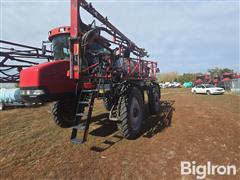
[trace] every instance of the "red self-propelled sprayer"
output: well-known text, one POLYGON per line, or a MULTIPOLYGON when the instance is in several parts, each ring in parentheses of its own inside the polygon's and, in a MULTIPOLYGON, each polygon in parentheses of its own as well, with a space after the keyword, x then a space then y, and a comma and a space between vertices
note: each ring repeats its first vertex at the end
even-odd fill
POLYGON ((144 92, 147 91, 149 107, 151 113, 157 113, 160 108, 160 88, 156 81, 156 74, 158 70, 156 62, 143 60, 147 53, 144 49, 139 47, 122 33, 95 9, 92 5, 84 0, 71 0, 71 22, 70 26, 64 26, 52 29, 49 33, 48 39, 52 44, 52 48, 54 60, 24 69, 20 74, 20 82, 21 94, 25 101, 44 102, 49 102, 54 101, 52 113, 56 124, 63 128, 72 128, 71 140, 75 143, 84 143, 87 139, 88 131, 91 120, 92 112, 95 98, 102 98, 104 102, 106 109, 110 111, 109 116, 109 120, 116 121, 120 132, 125 137, 131 139, 138 136, 143 126, 144 108, 144 92), (88 25, 83 22, 80 16, 80 10, 85 10, 95 18, 92 24, 88 25), (77 131, 82 131, 82 138, 77 138, 77 131), (96 26, 95 19, 102 24, 102 26, 96 26))

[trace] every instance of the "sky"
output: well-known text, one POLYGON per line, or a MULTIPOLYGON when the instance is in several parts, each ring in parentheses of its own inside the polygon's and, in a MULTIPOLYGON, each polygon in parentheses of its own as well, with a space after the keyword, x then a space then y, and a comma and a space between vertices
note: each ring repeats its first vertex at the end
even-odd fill
MULTIPOLYGON (((161 72, 177 72, 181 73, 188 72, 205 72, 210 68, 218 67, 221 68, 227 67, 239 72, 239 10, 240 8, 239 1, 221 0, 210 1, 206 0, 184 0, 180 1, 173 0, 163 1, 157 0, 153 1, 133 0, 129 1, 123 0, 115 1, 91 0, 93 6, 111 22, 136 44, 146 49, 150 55, 149 59, 157 61, 161 72)), ((0 39, 40 47, 43 40, 47 40, 49 30, 58 26, 70 24, 70 4, 68 0, 0 0, 0 14, 1 16, 0 39)), ((82 15, 86 23, 91 23, 92 18, 83 13, 82 15)))

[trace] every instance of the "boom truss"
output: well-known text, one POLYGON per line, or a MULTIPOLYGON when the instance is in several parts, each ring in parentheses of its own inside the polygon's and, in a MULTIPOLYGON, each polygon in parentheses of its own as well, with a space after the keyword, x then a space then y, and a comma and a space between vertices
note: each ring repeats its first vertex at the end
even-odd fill
POLYGON ((91 3, 88 3, 84 0, 80 0, 80 4, 78 4, 90 14, 98 20, 104 25, 105 25, 108 30, 114 38, 114 42, 120 45, 125 46, 123 45, 130 47, 132 52, 137 56, 140 57, 148 56, 146 51, 145 50, 145 49, 139 47, 133 42, 128 38, 119 30, 112 24, 108 21, 107 17, 102 16, 92 5, 91 3))
POLYGON ((51 54, 52 52, 48 50, 46 50, 46 54, 42 53, 42 49, 30 46, 20 44, 7 41, 0 40, 0 83, 15 83, 19 81, 19 74, 22 69, 30 66, 39 64, 40 63, 50 61, 52 58, 51 54))

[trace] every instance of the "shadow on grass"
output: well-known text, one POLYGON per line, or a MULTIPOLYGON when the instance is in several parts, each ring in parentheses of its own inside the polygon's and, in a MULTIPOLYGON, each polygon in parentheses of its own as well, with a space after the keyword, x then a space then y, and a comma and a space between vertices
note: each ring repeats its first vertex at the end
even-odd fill
MULTIPOLYGON (((123 139, 123 138, 119 133, 115 122, 110 121, 106 118, 108 117, 108 113, 107 113, 96 116, 92 118, 93 122, 96 122, 96 125, 100 125, 100 127, 90 132, 91 135, 96 136, 103 137, 107 137, 107 138, 95 146, 91 146, 91 150, 98 152, 102 152, 109 148, 115 144, 123 139)), ((172 122, 173 111, 175 110, 173 106, 174 105, 174 101, 161 101, 161 109, 159 113, 155 115, 151 115, 150 116, 148 112, 145 113, 149 116, 145 121, 143 130, 141 134, 141 136, 148 138, 152 137, 158 133, 164 130, 165 128, 170 126, 172 122)))
MULTIPOLYGON (((100 127, 90 132, 91 135, 95 136, 106 137, 116 132, 117 131, 118 131, 116 123, 112 121, 110 121, 106 118, 104 120, 97 121, 97 119, 96 119, 97 123, 96 121, 95 125, 100 125, 100 127)), ((106 116, 104 117, 108 117, 108 114, 103 114, 106 116)), ((99 117, 95 117, 97 118, 99 117)))
POLYGON ((94 136, 103 137, 107 138, 105 139, 96 145, 91 147, 90 149, 93 151, 98 152, 102 152, 104 151, 123 139, 123 138, 120 134, 119 136, 118 129, 116 123, 117 122, 109 121, 108 118, 108 113, 105 113, 98 116, 93 117, 92 121, 95 122, 95 125, 100 126, 89 133, 90 134, 94 136))
POLYGON ((122 140, 123 138, 122 136, 118 134, 118 131, 117 131, 114 133, 106 139, 105 140, 101 142, 96 145, 92 146, 90 149, 93 151, 98 152, 102 152, 108 149, 114 145, 115 144, 122 140))
POLYGON ((176 101, 161 101, 161 109, 159 113, 155 115, 151 115, 146 121, 144 125, 143 132, 143 137, 151 138, 152 137, 158 133, 162 131, 167 127, 171 126, 172 120, 173 112, 175 109, 173 106, 175 102, 176 101))

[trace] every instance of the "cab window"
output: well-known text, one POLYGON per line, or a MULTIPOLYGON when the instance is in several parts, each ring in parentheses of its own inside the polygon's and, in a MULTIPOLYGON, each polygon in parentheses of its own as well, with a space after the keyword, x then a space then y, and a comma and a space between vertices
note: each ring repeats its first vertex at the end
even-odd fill
POLYGON ((57 60, 69 59, 70 55, 69 50, 68 39, 69 35, 60 35, 55 37, 54 37, 52 41, 53 49, 54 59, 57 60))

